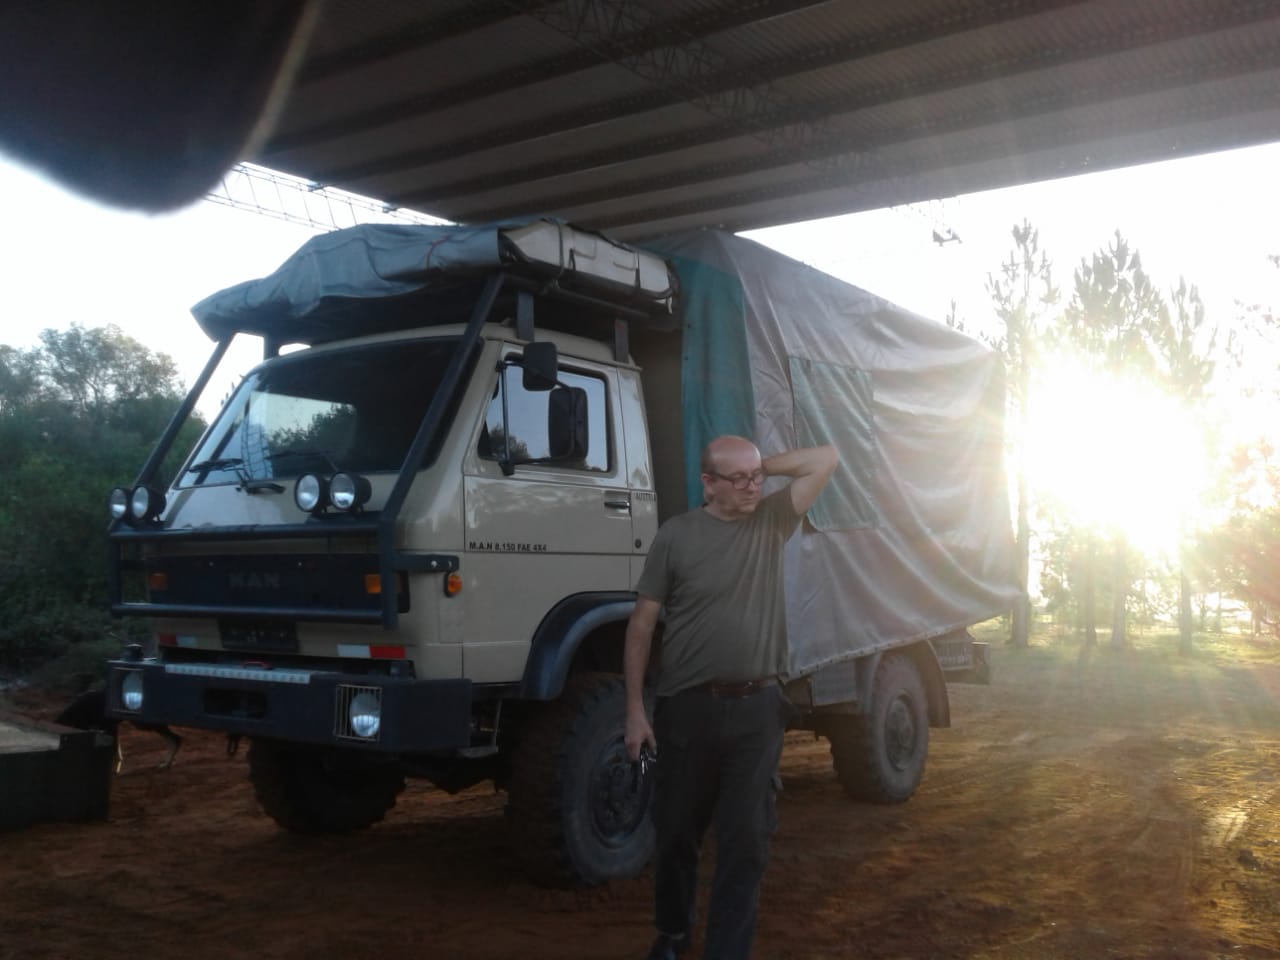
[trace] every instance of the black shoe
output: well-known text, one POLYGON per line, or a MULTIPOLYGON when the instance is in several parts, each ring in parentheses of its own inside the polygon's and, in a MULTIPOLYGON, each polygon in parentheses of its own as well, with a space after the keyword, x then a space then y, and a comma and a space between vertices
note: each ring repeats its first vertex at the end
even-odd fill
POLYGON ((655 940, 645 960, 678 960, 685 954, 688 943, 687 938, 677 938, 668 936, 660 933, 655 940))

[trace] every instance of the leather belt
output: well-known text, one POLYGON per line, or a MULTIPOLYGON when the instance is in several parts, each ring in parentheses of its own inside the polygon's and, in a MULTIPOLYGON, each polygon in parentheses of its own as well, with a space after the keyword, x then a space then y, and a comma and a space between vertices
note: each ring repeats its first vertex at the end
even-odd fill
POLYGON ((775 684, 777 679, 773 677, 766 677, 757 679, 733 682, 711 681, 694 688, 705 692, 718 699, 742 699, 753 695, 775 684))

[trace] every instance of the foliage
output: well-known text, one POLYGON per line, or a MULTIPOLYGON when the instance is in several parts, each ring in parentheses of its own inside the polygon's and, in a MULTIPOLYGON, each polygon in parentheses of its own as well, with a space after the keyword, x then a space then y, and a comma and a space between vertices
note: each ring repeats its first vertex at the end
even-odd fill
POLYGON ((1002 334, 994 344, 1000 352, 1010 373, 1011 400, 1016 410, 1027 406, 1030 373, 1041 360, 1040 338, 1044 321, 1060 301, 1060 291, 1053 281, 1052 263, 1039 245, 1039 231, 1025 220, 1011 229, 1015 247, 1001 266, 999 278, 989 273, 986 284, 1003 327, 1002 334))
MULTIPOLYGON (((112 486, 131 482, 180 401, 181 392, 173 363, 165 354, 155 354, 113 326, 88 330, 75 325, 66 331, 44 330, 40 346, 28 350, 0 347, 0 473, 7 479, 0 500, 0 667, 26 671, 81 644, 106 638, 118 645, 128 627, 106 615, 106 494, 112 486)), ((175 444, 175 452, 188 449, 203 425, 191 419, 175 444)))
MULTIPOLYGON (((1073 294, 1056 332, 1057 340, 1100 373, 1120 381, 1155 378, 1161 344, 1173 351, 1180 342, 1172 329, 1168 307, 1143 268, 1140 256, 1117 231, 1108 247, 1081 261, 1074 274, 1073 294)), ((1139 578, 1132 567, 1133 553, 1120 530, 1110 532, 1112 618, 1111 633, 1113 646, 1126 645, 1127 602, 1132 583, 1139 578)), ((1110 476, 1122 477, 1126 464, 1111 463, 1101 466, 1110 476)), ((1086 636, 1094 636, 1093 605, 1086 604, 1086 636)), ((1088 582, 1095 584, 1101 580, 1095 567, 1087 572, 1088 582)), ((1078 456, 1087 457, 1087 450, 1078 450, 1078 456)), ((1090 563, 1097 557, 1090 551, 1090 563)))
POLYGON ((1028 592, 1031 542, 1030 501, 1024 453, 1030 418, 1029 393, 1031 374, 1040 357, 1039 339, 1044 316, 1057 304, 1060 295, 1052 279, 1052 267, 1046 253, 1039 249, 1039 232, 1025 220, 1011 229, 1015 248, 1002 265, 1000 278, 988 275, 987 288, 993 299, 1003 330, 995 345, 1002 357, 1009 375, 1009 394, 1013 425, 1016 496, 1016 538, 1013 576, 1020 595, 1015 601, 1011 623, 1010 642, 1019 647, 1029 643, 1030 603, 1028 592))
MULTIPOLYGON (((1237 418, 1235 442, 1229 446, 1218 491, 1223 517, 1214 528, 1199 531, 1189 557, 1200 583, 1248 606, 1256 632, 1265 627, 1280 634, 1280 465, 1270 432, 1263 426, 1264 418, 1237 418)), ((1228 373, 1238 376, 1236 401, 1240 406, 1275 407, 1280 394, 1273 375, 1280 322, 1274 309, 1260 304, 1238 304, 1239 312, 1229 332, 1222 352, 1228 373)), ((1273 264, 1280 268, 1280 257, 1270 257, 1273 264)))
MULTIPOLYGON (((1206 324, 1205 309, 1197 288, 1181 280, 1172 293, 1171 306, 1163 306, 1155 329, 1154 350, 1159 378, 1168 392, 1181 400, 1188 421, 1193 410, 1204 397, 1213 378, 1215 366, 1214 354, 1218 332, 1216 326, 1206 324)), ((1184 654, 1190 652, 1193 632, 1191 582, 1184 568, 1179 577, 1179 615, 1180 648, 1184 654)), ((1189 517, 1173 518, 1185 538, 1189 517)), ((1175 458, 1180 459, 1178 451, 1174 451, 1175 458)))
POLYGON ((1155 323, 1152 343, 1158 378, 1167 391, 1188 403, 1193 403, 1204 398, 1215 372, 1215 350, 1218 338, 1218 327, 1206 322, 1205 308, 1197 287, 1180 278, 1168 304, 1163 304, 1155 323))
POLYGON ((1059 336, 1080 356, 1094 361, 1101 370, 1124 377, 1149 374, 1155 365, 1152 348, 1165 304, 1143 267, 1139 253, 1131 249, 1118 230, 1108 247, 1081 261, 1074 274, 1073 296, 1064 313, 1059 336))
POLYGON ((1274 447, 1263 438, 1237 446, 1229 459, 1229 510, 1222 522, 1212 529, 1201 531, 1196 540, 1193 556, 1198 577, 1226 595, 1247 605, 1252 613, 1255 627, 1280 623, 1280 467, 1274 447))
POLYGON ((1203 533, 1199 539, 1197 552, 1200 563, 1212 572, 1222 591, 1248 605, 1257 623, 1275 624, 1280 618, 1280 509, 1269 508, 1235 516, 1216 529, 1203 533))
POLYGON ((1111 584, 1107 581, 1098 582, 1096 573, 1100 536, 1097 530, 1069 515, 1058 505, 1043 498, 1037 505, 1038 526, 1037 537, 1038 552, 1041 568, 1039 579, 1044 613, 1065 628, 1079 629, 1087 639, 1097 635, 1093 625, 1111 605, 1111 584))

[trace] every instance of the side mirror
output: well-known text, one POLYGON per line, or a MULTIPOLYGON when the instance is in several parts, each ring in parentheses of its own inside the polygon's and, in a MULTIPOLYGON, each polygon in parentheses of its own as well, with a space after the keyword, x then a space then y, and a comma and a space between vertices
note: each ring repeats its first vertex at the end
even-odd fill
POLYGON ((558 356, 556 344, 549 342, 541 341, 527 344, 522 353, 523 386, 526 391, 542 392, 549 391, 556 387, 558 376, 558 356))
POLYGON ((589 445, 588 410, 588 399, 586 390, 578 387, 558 386, 551 391, 548 400, 548 418, 549 458, 555 460, 576 460, 585 458, 589 445))

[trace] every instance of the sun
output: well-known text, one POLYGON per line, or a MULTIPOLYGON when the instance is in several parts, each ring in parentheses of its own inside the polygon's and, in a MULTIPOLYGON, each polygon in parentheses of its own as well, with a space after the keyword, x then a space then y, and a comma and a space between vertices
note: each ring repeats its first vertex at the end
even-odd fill
POLYGON ((1027 479, 1031 490, 1056 504, 1072 521, 1111 534, 1122 533, 1130 544, 1153 557, 1175 558, 1182 536, 1198 522, 1209 471, 1203 434, 1181 403, 1151 385, 1135 380, 1108 376, 1063 362, 1047 369, 1031 388, 1028 436, 1025 441, 1027 479))

